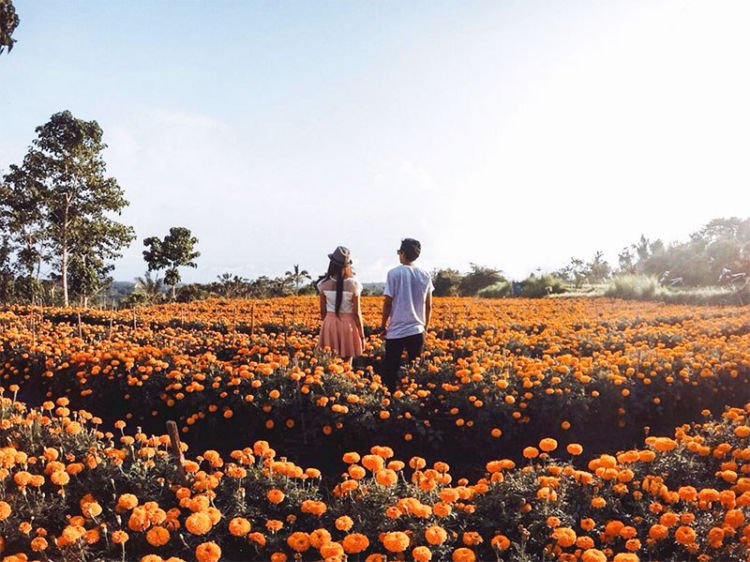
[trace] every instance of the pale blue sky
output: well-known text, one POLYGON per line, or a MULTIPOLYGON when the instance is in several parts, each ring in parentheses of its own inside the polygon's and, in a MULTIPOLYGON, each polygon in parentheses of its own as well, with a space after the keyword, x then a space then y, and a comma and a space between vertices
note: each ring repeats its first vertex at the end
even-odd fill
POLYGON ((185 281, 209 281, 225 271, 245 276, 279 275, 296 263, 317 274, 326 269, 326 254, 339 244, 349 245, 363 281, 380 281, 395 262, 400 237, 417 237, 423 242, 422 266, 467 269, 470 262, 501 268, 512 278, 563 266, 572 255, 587 259, 602 249, 610 260, 643 233, 669 241, 683 239, 713 217, 750 215, 750 76, 748 70, 750 3, 739 1, 403 1, 191 2, 14 0, 21 20, 12 54, 0 56, 0 171, 20 162, 38 127, 56 112, 69 108, 78 118, 98 120, 104 131, 108 172, 117 178, 131 203, 121 220, 135 227, 138 238, 117 263, 116 278, 126 280, 144 273, 142 238, 166 234, 170 226, 187 226, 200 240, 199 269, 184 271, 185 281))

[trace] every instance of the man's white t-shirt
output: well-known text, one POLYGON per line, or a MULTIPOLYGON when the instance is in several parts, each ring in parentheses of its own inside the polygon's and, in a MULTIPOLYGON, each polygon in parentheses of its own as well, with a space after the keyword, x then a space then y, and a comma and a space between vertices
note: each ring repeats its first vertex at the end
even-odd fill
POLYGON ((397 339, 418 334, 424 332, 425 316, 425 301, 427 294, 433 292, 433 286, 430 275, 426 272, 412 265, 406 265, 402 264, 388 272, 384 292, 384 296, 389 296, 393 299, 390 320, 386 332, 386 339, 397 339))

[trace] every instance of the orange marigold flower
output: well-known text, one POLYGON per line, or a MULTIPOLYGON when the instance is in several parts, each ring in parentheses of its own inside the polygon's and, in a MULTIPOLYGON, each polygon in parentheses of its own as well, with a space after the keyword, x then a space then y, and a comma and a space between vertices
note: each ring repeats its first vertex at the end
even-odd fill
POLYGON ((539 449, 545 452, 549 452, 553 451, 558 448, 558 443, 555 439, 551 438, 543 438, 539 443, 539 449))
POLYGON ((329 542, 321 546, 319 550, 321 555, 326 559, 330 558, 335 560, 344 557, 344 551, 343 547, 340 543, 336 542, 329 542))
POLYGON ((207 513, 201 512, 194 512, 185 520, 185 528, 191 533, 195 535, 203 535, 209 532, 213 525, 210 517, 207 513))
POLYGON ((696 538, 696 533, 691 527, 683 525, 678 527, 675 532, 675 541, 680 544, 686 545, 690 544, 694 542, 696 538))
POLYGON ((639 562, 639 558, 636 554, 632 553, 620 553, 614 556, 613 562, 639 562))
POLYGON ((360 457, 359 453, 355 452, 348 452, 343 455, 343 461, 348 464, 353 464, 359 462, 360 458, 360 457))
POLYGON ((527 447, 523 449, 523 456, 528 459, 532 459, 535 458, 539 456, 539 452, 537 448, 533 447, 527 447))
POLYGON ((425 539, 429 544, 434 545, 439 545, 443 543, 447 538, 447 531, 441 527, 436 525, 432 525, 425 530, 425 539))
POLYGON ((375 478, 378 483, 383 486, 390 486, 394 485, 398 481, 398 477, 395 471, 385 468, 376 472, 375 478))
POLYGON ((127 493, 121 495, 118 499, 116 507, 121 510, 128 510, 132 509, 138 505, 139 501, 137 497, 132 494, 127 493))
POLYGON ((561 546, 565 548, 572 546, 575 544, 577 536, 575 532, 572 528, 566 527, 558 527, 553 531, 552 536, 557 542, 561 546))
POLYGON ((251 523, 246 518, 240 517, 236 517, 231 519, 228 526, 230 533, 234 536, 239 537, 243 537, 247 535, 250 531, 252 527, 251 523))
POLYGON ((659 524, 653 524, 649 530, 649 538, 656 540, 663 540, 669 536, 669 527, 659 524))
POLYGON ((319 516, 323 514, 327 510, 327 506, 324 502, 312 500, 304 500, 301 505, 300 508, 303 513, 310 513, 319 516))
POLYGON ((474 552, 468 548, 462 547, 455 550, 452 554, 452 562, 476 562, 476 556, 474 552))
POLYGON ((309 533, 310 542, 312 547, 318 549, 326 543, 331 542, 332 538, 330 533, 327 529, 319 528, 309 533))
POLYGON ((576 456, 582 454, 583 450, 583 448, 580 444, 574 443, 572 443, 567 445, 566 449, 569 454, 576 456))
POLYGON ((149 544, 157 547, 165 545, 170 540, 170 535, 167 529, 161 526, 157 526, 150 528, 146 535, 146 539, 149 544))
POLYGON ((293 533, 288 537, 287 542, 290 548, 296 552, 304 552, 308 550, 311 546, 309 534, 302 532, 298 531, 293 533))
POLYGON ((347 535, 343 540, 342 544, 344 551, 348 554, 357 554, 362 552, 369 547, 369 539, 364 534, 356 533, 347 535))
POLYGON ((348 531, 352 528, 354 521, 348 516, 344 515, 337 518, 335 522, 335 526, 337 530, 344 531, 348 531))
POLYGON ((511 542, 505 535, 499 534, 493 537, 490 543, 493 548, 497 550, 502 551, 507 550, 511 546, 511 542))
POLYGON ((584 551, 581 557, 582 562, 607 562, 607 557, 605 553, 597 549, 592 548, 584 551))
POLYGON ((432 560, 432 553, 428 547, 424 546, 418 546, 412 550, 412 558, 417 562, 428 562, 432 560))
POLYGON ((10 515, 12 511, 10 504, 4 501, 0 501, 0 521, 7 519, 10 515))
POLYGON ((581 528, 585 531, 590 531, 594 529, 596 525, 596 523, 593 519, 589 518, 583 518, 585 519, 581 519, 579 524, 581 528))
POLYGON ((111 535, 111 539, 114 544, 123 544, 129 540, 129 535, 125 531, 119 530, 115 530, 111 535))
POLYGON ((220 547, 214 541, 201 543, 197 546, 195 551, 195 555, 198 562, 217 562, 220 560, 222 552, 220 547))
POLYGON ((285 498, 285 494, 281 490, 277 489, 271 489, 267 494, 267 498, 270 502, 274 504, 278 504, 282 502, 285 498))
POLYGON ((397 532, 388 532, 383 536, 382 541, 386 549, 391 552, 402 552, 406 550, 410 543, 409 536, 402 532, 395 531, 397 532))
POLYGON ((48 549, 48 543, 46 539, 42 537, 37 537, 32 540, 30 544, 31 550, 35 552, 39 552, 48 549))

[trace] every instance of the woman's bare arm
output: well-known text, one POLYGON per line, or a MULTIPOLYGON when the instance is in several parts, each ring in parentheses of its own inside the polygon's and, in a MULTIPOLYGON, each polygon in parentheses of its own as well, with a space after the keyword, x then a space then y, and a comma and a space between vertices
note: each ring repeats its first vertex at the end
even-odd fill
POLYGON ((326 296, 321 288, 319 298, 319 307, 321 320, 325 319, 327 312, 327 307, 326 296))

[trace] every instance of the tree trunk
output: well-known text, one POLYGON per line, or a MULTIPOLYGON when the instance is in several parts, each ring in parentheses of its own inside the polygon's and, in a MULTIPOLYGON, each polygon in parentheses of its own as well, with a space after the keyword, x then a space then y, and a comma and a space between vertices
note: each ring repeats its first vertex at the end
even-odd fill
POLYGON ((64 306, 69 307, 68 280, 67 274, 68 272, 68 245, 69 223, 68 219, 69 215, 70 202, 72 197, 69 193, 66 197, 66 202, 64 214, 62 244, 62 257, 61 270, 63 288, 64 306))
POLYGON ((172 301, 174 302, 176 299, 176 284, 171 286, 172 301))

